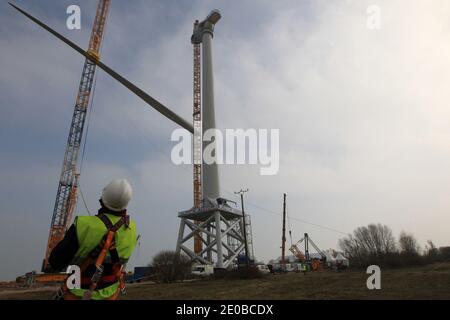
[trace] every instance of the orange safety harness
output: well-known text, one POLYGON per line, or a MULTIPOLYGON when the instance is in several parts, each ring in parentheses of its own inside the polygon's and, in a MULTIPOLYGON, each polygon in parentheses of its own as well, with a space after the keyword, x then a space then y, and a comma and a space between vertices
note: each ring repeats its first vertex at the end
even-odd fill
MULTIPOLYGON (((115 245, 115 241, 114 237, 116 232, 124 225, 128 228, 130 219, 128 215, 124 215, 114 226, 105 214, 101 213, 97 215, 105 225, 107 229, 107 232, 97 247, 93 249, 90 253, 80 265, 81 274, 83 274, 90 265, 94 264, 95 270, 91 278, 85 277, 81 277, 81 285, 89 285, 89 289, 85 291, 82 300, 91 300, 92 294, 100 283, 111 283, 119 281, 119 286, 116 292, 106 300, 116 300, 118 297, 120 292, 125 293, 124 265, 120 261, 115 245), (108 252, 110 253, 112 268, 112 274, 110 275, 103 276, 104 268, 103 263, 108 252)), ((54 299, 75 300, 80 300, 80 297, 77 296, 70 292, 65 281, 63 285, 57 293, 54 299)))

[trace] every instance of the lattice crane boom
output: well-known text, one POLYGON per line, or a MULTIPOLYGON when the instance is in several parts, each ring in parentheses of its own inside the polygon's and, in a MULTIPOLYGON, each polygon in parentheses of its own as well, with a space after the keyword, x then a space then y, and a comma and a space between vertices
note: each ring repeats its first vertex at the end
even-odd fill
POLYGON ((42 268, 43 272, 51 271, 49 268, 48 259, 51 252, 58 242, 62 240, 66 231, 72 220, 72 217, 76 204, 79 174, 77 172, 77 162, 83 134, 85 122, 95 75, 96 63, 92 60, 99 60, 100 56, 100 50, 111 0, 99 0, 98 5, 90 40, 88 52, 91 59, 86 58, 84 65, 69 133, 66 149, 53 212, 47 246, 42 268))
MULTIPOLYGON (((194 207, 199 209, 202 205, 202 160, 202 139, 201 130, 202 126, 201 121, 202 121, 201 112, 201 44, 199 43, 193 42, 193 123, 194 127, 193 146, 193 187, 194 207)), ((194 252, 198 254, 202 251, 203 243, 201 234, 196 233, 194 237, 194 252)), ((198 20, 194 23, 198 24, 198 20)))

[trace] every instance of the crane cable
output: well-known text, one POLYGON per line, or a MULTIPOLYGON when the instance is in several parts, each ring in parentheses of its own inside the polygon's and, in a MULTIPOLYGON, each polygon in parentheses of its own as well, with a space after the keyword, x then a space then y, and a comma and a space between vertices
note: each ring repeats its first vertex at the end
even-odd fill
MULTIPOLYGON (((320 224, 314 223, 301 219, 294 217, 288 217, 289 229, 290 227, 290 219, 306 224, 344 235, 349 235, 349 233, 326 226, 320 224)), ((278 212, 262 207, 246 200, 245 203, 250 206, 260 210, 274 215, 281 216, 282 214, 278 212)), ((136 125, 131 126, 140 136, 144 141, 149 139, 145 133, 141 129, 137 123, 135 122, 133 118, 129 119, 136 125)), ((155 151, 166 158, 171 156, 159 149, 155 149, 155 151)), ((192 170, 187 168, 181 165, 176 166, 191 174, 192 174, 192 170)), ((225 192, 236 198, 238 197, 232 192, 224 188, 220 188, 225 192)))
MULTIPOLYGON (((291 219, 306 224, 310 225, 347 236, 349 233, 319 224, 310 222, 305 220, 294 217, 289 217, 289 226, 291 219)), ((274 215, 281 216, 282 214, 278 212, 262 207, 246 200, 245 204, 270 214, 274 215)), ((143 140, 149 140, 136 122, 135 122, 133 118, 129 118, 135 125, 131 127, 137 131, 143 140)), ((155 149, 155 151, 166 158, 171 156, 166 153, 159 149, 155 149)), ((180 168, 184 171, 192 174, 191 170, 182 165, 175 166, 180 168)), ((232 192, 224 188, 220 188, 225 192, 230 195, 236 198, 238 197, 232 192)))
POLYGON ((96 88, 97 78, 97 73, 95 73, 94 80, 93 88, 92 92, 90 105, 88 113, 86 131, 84 138, 81 161, 80 162, 80 168, 79 170, 80 176, 82 171, 85 157, 88 134, 89 134, 90 123, 92 112, 94 105, 94 100, 96 88))
POLYGON ((83 193, 81 188, 80 183, 78 186, 80 193, 82 201, 89 216, 93 216, 92 215, 88 207, 83 193))
MULTIPOLYGON (((94 100, 96 88, 97 80, 97 73, 95 73, 93 87, 90 105, 88 113, 86 131, 84 138, 82 153, 80 163, 79 175, 81 176, 81 175, 83 168, 84 161, 86 153, 87 138, 88 138, 89 131, 92 112, 94 105, 94 100)), ((78 186, 83 204, 86 210, 90 217, 92 215, 90 211, 81 188, 81 184, 82 183, 78 182, 78 186)))
POLYGON ((290 220, 289 215, 289 211, 286 203, 286 214, 288 225, 288 227, 290 240, 291 247, 293 243, 292 238, 292 229, 290 220))
MULTIPOLYGON (((93 85, 92 92, 90 99, 91 99, 88 109, 88 113, 86 131, 84 138, 82 153, 80 164, 79 175, 81 176, 82 171, 86 152, 87 138, 88 138, 91 118, 94 105, 94 101, 98 74, 95 67, 95 72, 93 85)), ((82 201, 87 212, 90 216, 92 215, 90 211, 86 201, 83 193, 80 182, 78 182, 78 188, 79 188, 82 201)), ((99 52, 101 52, 103 47, 105 36, 106 38, 106 25, 105 23, 103 34, 103 40, 100 44, 99 52)))

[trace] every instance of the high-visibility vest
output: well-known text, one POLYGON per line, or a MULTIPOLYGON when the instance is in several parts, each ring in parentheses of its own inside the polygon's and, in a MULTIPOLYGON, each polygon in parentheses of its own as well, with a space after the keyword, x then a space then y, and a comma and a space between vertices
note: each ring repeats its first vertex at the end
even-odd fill
MULTIPOLYGON (((100 244, 107 232, 107 228, 98 216, 80 216, 75 219, 75 224, 79 247, 71 264, 74 265, 80 265, 96 247, 100 244)), ((114 237, 116 250, 121 264, 126 264, 130 257, 136 245, 137 241, 136 224, 131 220, 128 227, 124 225, 117 230, 114 237)), ((119 281, 105 288, 95 290, 92 294, 92 300, 103 300, 108 299, 115 295, 119 290, 119 281)), ((87 289, 70 289, 69 292, 81 299, 87 289)), ((114 224, 118 222, 122 217, 110 214, 106 214, 109 220, 114 224)), ((109 252, 104 262, 107 262, 110 257, 109 252)))

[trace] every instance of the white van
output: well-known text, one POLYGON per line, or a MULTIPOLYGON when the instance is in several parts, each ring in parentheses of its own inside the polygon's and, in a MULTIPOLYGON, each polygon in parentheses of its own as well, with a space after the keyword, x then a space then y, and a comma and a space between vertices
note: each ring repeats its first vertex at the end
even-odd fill
POLYGON ((203 277, 213 275, 214 273, 214 267, 211 265, 194 265, 192 268, 192 274, 194 275, 203 277))

